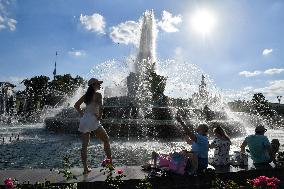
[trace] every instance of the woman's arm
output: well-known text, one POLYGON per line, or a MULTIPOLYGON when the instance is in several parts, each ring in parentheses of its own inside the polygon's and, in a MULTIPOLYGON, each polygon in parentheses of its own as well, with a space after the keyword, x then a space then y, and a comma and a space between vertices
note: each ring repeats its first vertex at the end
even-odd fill
POLYGON ((74 107, 80 114, 82 116, 83 116, 83 112, 84 113, 80 106, 82 106, 80 105, 84 102, 85 96, 84 94, 75 104, 74 107))

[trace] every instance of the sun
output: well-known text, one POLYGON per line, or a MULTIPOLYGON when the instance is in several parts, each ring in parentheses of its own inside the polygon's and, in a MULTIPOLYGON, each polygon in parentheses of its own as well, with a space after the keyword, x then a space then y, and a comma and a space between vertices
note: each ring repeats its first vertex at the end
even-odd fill
POLYGON ((205 9, 201 10, 200 10, 195 13, 192 18, 191 23, 192 26, 195 31, 202 34, 202 35, 206 35, 210 34, 213 30, 216 24, 216 19, 214 14, 213 14, 209 11, 205 9))

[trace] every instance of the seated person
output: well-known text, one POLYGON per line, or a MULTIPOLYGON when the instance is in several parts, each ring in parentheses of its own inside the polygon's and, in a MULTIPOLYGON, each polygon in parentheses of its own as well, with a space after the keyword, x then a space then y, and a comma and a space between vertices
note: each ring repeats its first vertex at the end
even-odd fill
POLYGON ((273 162, 274 163, 276 164, 276 158, 277 154, 279 151, 280 143, 278 139, 272 139, 271 142, 271 155, 270 153, 271 159, 273 162))
POLYGON ((267 130, 264 126, 260 125, 255 128, 255 134, 250 136, 246 137, 241 146, 241 152, 244 153, 245 153, 245 147, 248 146, 253 162, 256 167, 270 167, 269 163, 271 162, 271 156, 270 158, 271 151, 271 147, 270 143, 268 139, 264 134, 267 130))
POLYGON ((216 137, 213 141, 209 146, 210 148, 214 148, 215 149, 214 152, 213 164, 216 166, 221 166, 228 165, 230 159, 229 154, 231 142, 230 139, 225 131, 222 127, 218 126, 215 129, 214 127, 213 133, 214 133, 216 137))
MULTIPOLYGON (((207 134, 208 136, 208 131, 209 129, 207 124, 198 124, 200 125, 196 128, 196 132, 193 131, 193 128, 188 128, 185 124, 180 117, 176 117, 177 121, 181 124, 185 133, 189 138, 192 142, 192 152, 197 155, 198 161, 198 171, 201 171, 207 168, 208 164, 208 154, 209 144, 207 134)), ((189 139, 188 142, 190 142, 189 139)))
MULTIPOLYGON (((168 154, 159 154, 153 150, 152 155, 152 161, 154 168, 158 167, 160 168, 164 167, 168 167, 171 171, 182 175, 186 173, 190 175, 195 174, 197 171, 198 167, 198 160, 196 154, 186 150, 183 150, 179 152, 175 152, 168 154)), ((149 165, 147 165, 142 168, 149 168, 149 165)))

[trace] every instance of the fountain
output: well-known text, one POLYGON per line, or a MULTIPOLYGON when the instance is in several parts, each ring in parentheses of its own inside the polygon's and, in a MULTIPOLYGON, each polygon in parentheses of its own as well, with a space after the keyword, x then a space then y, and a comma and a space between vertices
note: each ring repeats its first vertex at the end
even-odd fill
MULTIPOLYGON (((124 62, 110 60, 94 66, 86 78, 93 77, 104 80, 104 115, 102 123, 110 136, 114 165, 119 166, 134 166, 141 165, 148 161, 153 151, 168 153, 190 148, 183 139, 177 123, 174 117, 178 112, 187 123, 195 126, 201 122, 207 122, 212 128, 216 125, 222 125, 230 136, 242 136, 240 137, 232 137, 231 155, 239 149, 240 144, 246 135, 254 133, 255 124, 260 123, 269 126, 258 116, 242 112, 231 112, 222 100, 222 96, 214 86, 210 77, 200 70, 197 66, 184 61, 180 55, 175 60, 159 60, 155 54, 155 23, 153 11, 148 11, 144 14, 141 26, 141 42, 135 58, 128 59, 124 62), (168 138, 172 140, 159 140, 168 138)), ((46 106, 43 111, 44 125, 40 123, 10 124, 0 124, 0 135, 3 161, 0 161, 0 169, 61 168, 62 156, 68 154, 74 162, 73 166, 78 167, 82 166, 80 159, 81 142, 77 138, 79 120, 79 114, 71 107, 84 92, 84 88, 80 87, 75 96, 52 108, 46 106), (14 138, 19 135, 19 140, 14 138)), ((90 163, 93 167, 99 167, 104 156, 103 147, 100 142, 92 138, 89 151, 90 163)), ((269 129, 266 134, 270 139, 279 138, 282 145, 284 141, 284 129, 269 129)), ((211 150, 209 157, 214 154, 211 150)), ((283 127, 283 121, 279 122, 283 127)), ((283 151, 283 145, 280 150, 283 151)))
MULTIPOLYGON (((116 97, 104 97, 104 108, 102 124, 110 136, 117 137, 153 137, 164 138, 181 137, 182 134, 174 117, 178 113, 185 119, 187 123, 195 126, 201 122, 206 122, 213 127, 216 125, 221 125, 227 130, 228 134, 236 136, 241 135, 244 131, 243 125, 238 121, 231 120, 223 107, 218 110, 217 109, 211 110, 212 108, 220 98, 210 96, 206 85, 205 76, 201 74, 201 83, 199 86, 199 91, 193 94, 191 99, 179 99, 171 98, 165 95, 165 90, 167 83, 167 77, 157 73, 157 62, 155 50, 156 50, 156 25, 153 11, 146 11, 143 16, 141 28, 140 44, 136 58, 134 62, 134 70, 130 72, 126 79, 127 91, 127 95, 116 97)), ((74 108, 65 108, 53 117, 49 117, 45 119, 46 128, 51 131, 70 133, 76 133, 79 122, 79 115, 74 108)))

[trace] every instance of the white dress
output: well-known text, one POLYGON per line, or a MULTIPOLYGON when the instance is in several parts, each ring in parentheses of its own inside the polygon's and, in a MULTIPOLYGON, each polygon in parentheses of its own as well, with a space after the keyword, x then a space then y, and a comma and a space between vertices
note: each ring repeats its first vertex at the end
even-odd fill
POLYGON ((213 164, 218 166, 219 165, 228 165, 230 160, 229 154, 231 142, 227 140, 222 140, 218 138, 215 138, 212 143, 213 144, 215 145, 215 149, 214 154, 213 164))
POLYGON ((99 115, 99 106, 93 102, 87 105, 83 116, 80 120, 79 128, 78 131, 85 133, 93 131, 100 127, 102 127, 96 115, 99 115))

